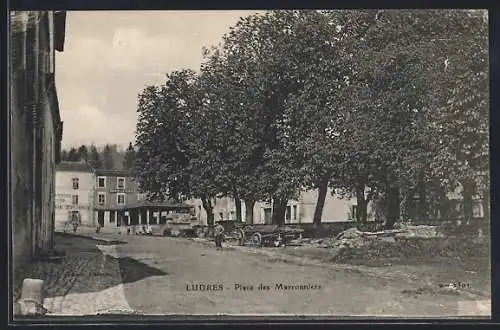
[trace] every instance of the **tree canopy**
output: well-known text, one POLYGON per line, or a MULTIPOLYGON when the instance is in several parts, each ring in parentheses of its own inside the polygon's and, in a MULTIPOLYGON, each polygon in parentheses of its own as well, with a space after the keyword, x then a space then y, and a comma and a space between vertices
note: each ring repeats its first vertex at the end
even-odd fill
POLYGON ((221 44, 203 50, 204 56, 200 71, 180 70, 167 74, 164 85, 146 87, 139 96, 134 172, 150 198, 182 200, 188 198, 200 198, 212 221, 212 199, 226 195, 247 206, 247 222, 253 219, 252 209, 255 201, 270 201, 273 206, 273 223, 283 223, 287 203, 305 189, 319 189, 314 223, 319 225, 328 187, 357 199, 359 221, 367 220, 367 203, 377 200, 386 204, 387 226, 408 215, 414 195, 418 192, 421 203, 455 189, 458 184, 464 187, 464 200, 478 189, 486 197, 488 161, 488 49, 487 24, 480 12, 465 10, 347 10, 343 11, 281 10, 243 17, 224 35, 221 44))

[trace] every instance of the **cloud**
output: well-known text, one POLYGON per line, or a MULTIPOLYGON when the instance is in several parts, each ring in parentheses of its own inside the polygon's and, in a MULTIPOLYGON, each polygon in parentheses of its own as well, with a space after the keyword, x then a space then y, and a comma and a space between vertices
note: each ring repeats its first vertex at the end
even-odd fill
POLYGON ((62 144, 64 148, 94 143, 97 145, 102 145, 107 143, 112 144, 117 144, 121 146, 127 146, 135 129, 135 120, 119 115, 106 113, 95 107, 88 105, 82 105, 71 111, 62 111, 62 115, 64 123, 62 144))
POLYGON ((56 81, 62 118, 64 125, 63 146, 87 144, 93 141, 99 145, 110 143, 127 144, 133 138, 137 117, 136 111, 137 96, 146 85, 163 83, 165 74, 173 70, 186 68, 198 70, 202 60, 201 48, 219 43, 224 33, 241 17, 253 13, 246 11, 157 11, 141 12, 119 11, 73 12, 69 11, 67 19, 64 51, 56 54, 56 81))
POLYGON ((151 74, 159 72, 165 72, 186 67, 197 68, 201 62, 201 45, 190 43, 188 38, 173 35, 155 36, 148 36, 139 29, 125 28, 115 28, 112 40, 95 37, 84 37, 72 42, 70 36, 64 53, 59 57, 58 70, 74 77, 87 76, 93 72, 97 74, 128 71, 140 72, 144 74, 151 74))

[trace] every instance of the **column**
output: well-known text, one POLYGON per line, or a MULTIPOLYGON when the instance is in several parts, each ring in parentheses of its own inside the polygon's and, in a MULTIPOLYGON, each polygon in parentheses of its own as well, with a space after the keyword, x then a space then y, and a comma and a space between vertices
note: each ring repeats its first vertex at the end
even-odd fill
POLYGON ((138 224, 141 225, 142 223, 142 210, 139 209, 137 213, 138 213, 138 224))
POLYGON ((150 210, 148 209, 146 209, 146 213, 147 225, 151 224, 150 223, 150 210))

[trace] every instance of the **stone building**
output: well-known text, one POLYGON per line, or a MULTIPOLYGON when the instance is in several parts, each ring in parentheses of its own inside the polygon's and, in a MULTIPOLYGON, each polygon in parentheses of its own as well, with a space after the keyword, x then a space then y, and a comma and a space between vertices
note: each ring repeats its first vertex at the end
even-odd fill
POLYGON ((94 214, 97 223, 102 227, 119 225, 123 217, 128 217, 130 216, 128 211, 123 214, 119 212, 125 210, 128 206, 136 204, 138 199, 138 193, 137 184, 133 177, 130 176, 127 171, 119 170, 101 170, 95 170, 94 214))
POLYGON ((64 229, 65 223, 69 220, 72 215, 76 213, 81 221, 81 226, 95 227, 94 206, 94 193, 95 177, 94 170, 90 165, 85 162, 76 162, 64 161, 57 165, 56 176, 56 200, 55 227, 56 231, 60 231, 64 229))
POLYGON ((51 249, 53 245, 53 234, 55 214, 55 167, 59 160, 62 126, 55 84, 55 51, 63 51, 64 46, 66 13, 61 11, 35 11, 25 12, 11 11, 10 107, 11 153, 11 186, 12 245, 14 272, 22 264, 37 256, 41 251, 51 249))

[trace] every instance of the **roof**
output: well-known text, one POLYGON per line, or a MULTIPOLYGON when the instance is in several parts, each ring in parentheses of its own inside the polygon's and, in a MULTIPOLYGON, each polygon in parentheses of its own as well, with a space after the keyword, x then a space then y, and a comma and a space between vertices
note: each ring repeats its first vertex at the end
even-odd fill
POLYGON ((114 170, 97 169, 94 173, 98 176, 115 176, 132 177, 132 175, 130 175, 130 173, 124 170, 118 170, 112 169, 114 170))
POLYGON ((163 208, 161 207, 170 208, 191 208, 192 206, 188 204, 182 203, 175 203, 167 201, 163 202, 152 202, 145 200, 140 200, 142 201, 138 201, 131 206, 134 207, 158 207, 163 208))
POLYGON ((82 172, 86 172, 91 173, 94 171, 92 167, 87 163, 68 161, 63 161, 56 165, 56 171, 82 172))
POLYGON ((141 208, 158 209, 162 210, 183 209, 189 209, 193 207, 188 204, 183 203, 163 202, 136 201, 137 202, 125 205, 118 205, 106 208, 96 207, 96 209, 115 210, 128 210, 141 208))

